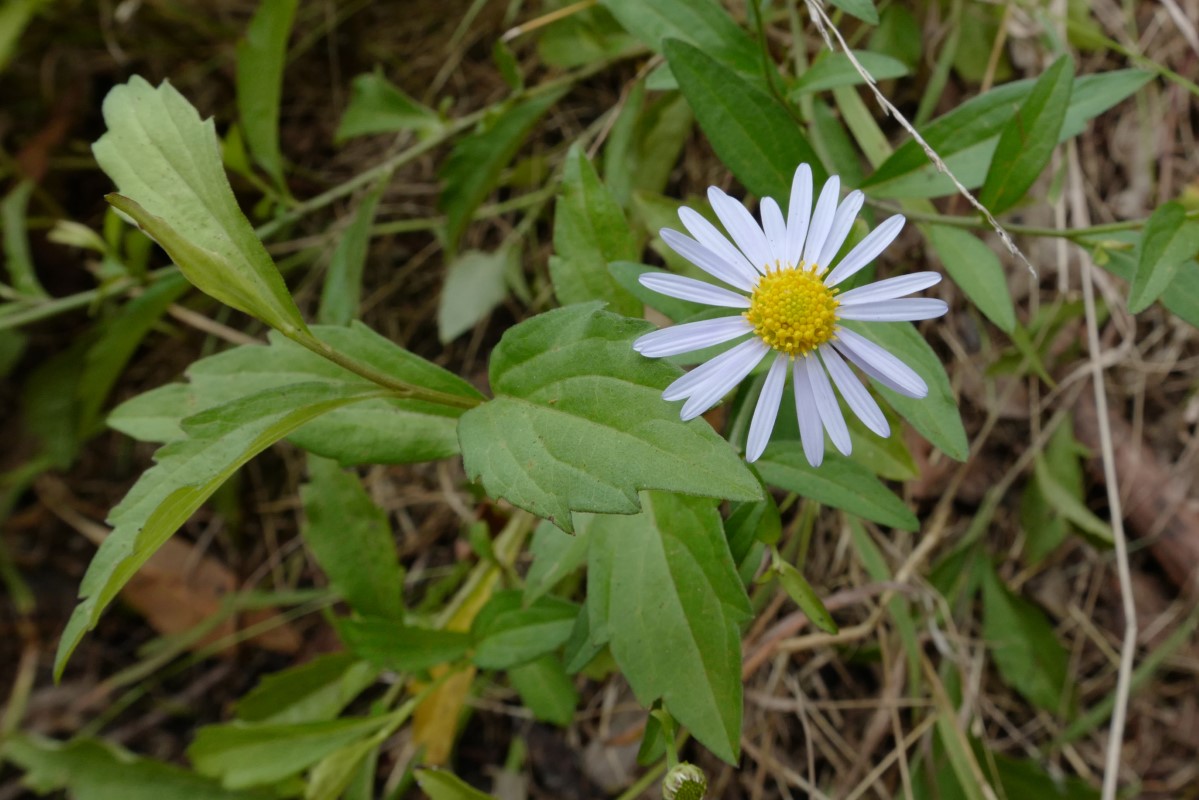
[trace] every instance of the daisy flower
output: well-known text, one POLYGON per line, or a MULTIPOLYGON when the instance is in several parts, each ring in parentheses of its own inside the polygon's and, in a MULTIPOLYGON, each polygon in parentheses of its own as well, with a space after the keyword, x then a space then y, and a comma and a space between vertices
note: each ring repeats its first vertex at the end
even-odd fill
POLYGON ((685 400, 680 417, 687 421, 709 410, 768 356, 772 360, 752 417, 745 458, 752 463, 763 453, 774 426, 789 371, 792 379, 802 445, 809 463, 820 466, 824 451, 824 430, 841 453, 851 453, 851 440, 833 386, 865 426, 883 438, 890 435, 888 422, 876 401, 848 367, 847 360, 880 384, 908 397, 923 398, 929 391, 922 377, 887 350, 839 324, 843 320, 876 321, 915 321, 945 315, 948 305, 940 299, 904 297, 940 282, 939 273, 920 272, 882 280, 841 293, 837 286, 869 264, 896 238, 906 221, 902 215, 892 216, 870 233, 833 268, 832 261, 842 247, 865 198, 857 190, 838 203, 841 181, 834 175, 825 184, 813 208, 812 172, 805 163, 795 173, 786 219, 776 201, 765 197, 760 203, 761 226, 744 206, 714 186, 707 191, 710 203, 732 239, 732 243, 699 213, 684 206, 678 213, 690 236, 668 228, 660 231, 663 240, 679 254, 736 291, 679 275, 652 273, 642 275, 639 282, 660 294, 723 308, 745 309, 738 314, 678 325, 640 336, 633 348, 647 357, 668 357, 743 338, 740 343, 675 380, 662 394, 666 401, 685 400))

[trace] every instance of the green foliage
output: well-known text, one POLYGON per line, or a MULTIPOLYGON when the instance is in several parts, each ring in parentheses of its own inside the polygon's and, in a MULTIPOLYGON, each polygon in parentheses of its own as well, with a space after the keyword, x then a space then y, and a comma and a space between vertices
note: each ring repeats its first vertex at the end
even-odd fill
POLYGON ((284 724, 333 720, 364 690, 374 682, 378 674, 376 668, 348 653, 333 653, 319 656, 303 664, 264 677, 254 689, 238 700, 236 708, 238 719, 246 722, 284 724))
POLYGON ((535 529, 529 550, 534 560, 525 578, 524 603, 531 603, 554 588, 562 580, 585 564, 589 540, 587 527, 580 525, 572 536, 551 523, 544 521, 535 529))
POLYGON ((560 660, 549 654, 509 669, 508 676, 513 686, 536 719, 562 726, 568 725, 572 720, 579 701, 579 694, 560 660))
POLYGON ((321 324, 348 325, 358 316, 362 284, 362 278, 366 263, 372 226, 385 186, 381 184, 369 193, 361 202, 330 260, 316 318, 321 324))
POLYGON ((471 329, 507 297, 506 275, 519 267, 520 250, 516 245, 505 245, 495 252, 469 251, 460 254, 449 267, 438 309, 438 333, 441 341, 446 344, 471 329))
POLYGON ((475 619, 472 631, 476 644, 473 659, 478 666, 490 669, 505 669, 521 665, 552 651, 568 640, 579 610, 575 604, 552 597, 541 597, 524 607, 520 591, 510 590, 495 594, 475 619))
MULTIPOLYGON (((812 94, 844 86, 860 85, 866 82, 845 53, 841 52, 825 52, 812 66, 801 74, 796 82, 792 91, 793 95, 812 94)), ((867 51, 854 51, 853 55, 862 67, 877 80, 882 80, 901 77, 909 74, 909 68, 903 62, 889 56, 867 51)))
POLYGON ((29 199, 35 186, 34 181, 22 180, 0 202, 0 233, 2 233, 5 268, 13 289, 20 295, 28 297, 46 297, 47 293, 36 276, 26 229, 26 222, 29 199))
POLYGON ((553 522, 567 532, 573 531, 572 511, 632 514, 639 510, 638 490, 657 489, 739 500, 754 500, 759 496, 759 486, 735 452, 701 420, 682 423, 673 408, 661 401, 660 393, 679 373, 677 368, 658 360, 644 359, 631 349, 632 340, 651 326, 600 310, 594 303, 551 311, 510 328, 492 353, 489 381, 497 399, 464 413, 458 425, 465 468, 470 479, 481 481, 486 491, 553 522))
POLYGON ((606 588, 588 593, 589 611, 601 604, 600 614, 610 622, 600 629, 592 622, 592 641, 606 642, 641 704, 647 705, 660 697, 672 715, 689 729, 698 740, 720 757, 734 764, 740 750, 742 699, 739 624, 750 616, 751 610, 724 538, 720 518, 712 502, 659 492, 641 494, 642 512, 630 517, 600 516, 591 521, 589 576, 606 588))
POLYGON ((287 46, 299 0, 263 0, 246 31, 245 38, 238 43, 236 76, 238 109, 246 142, 252 155, 278 186, 285 187, 282 158, 279 147, 279 120, 283 72, 286 64, 287 46))
POLYGON ((837 633, 839 628, 817 593, 799 570, 789 563, 779 560, 772 566, 783 589, 817 627, 829 633, 837 633))
POLYGON ((1159 207, 1149 219, 1143 231, 1138 262, 1128 301, 1129 310, 1133 313, 1141 312, 1164 293, 1185 263, 1192 260, 1199 252, 1199 223, 1187 218, 1185 209, 1177 202, 1168 202, 1159 207))
POLYGON ((1003 268, 994 251, 976 236, 968 231, 941 225, 926 225, 922 229, 946 270, 954 281, 987 318, 1003 331, 1011 334, 1016 324, 1015 313, 1003 268))
MULTIPOLYGON (((602 0, 603 4, 627 30, 658 52, 665 54, 669 38, 685 42, 706 53, 727 68, 761 82, 760 59, 756 45, 746 32, 731 19, 718 0, 602 0)), ((668 56, 674 69, 673 59, 668 56)))
POLYGON ((872 0, 830 0, 830 4, 859 19, 872 25, 879 25, 879 17, 872 0))
POLYGON ((377 72, 357 76, 351 84, 351 99, 342 116, 334 138, 339 143, 351 138, 364 135, 405 131, 413 131, 423 136, 431 136, 441 132, 445 125, 434 112, 413 99, 377 72))
POLYGON ((465 655, 471 645, 472 639, 468 634, 454 631, 432 629, 406 625, 391 619, 366 617, 341 619, 337 624, 338 633, 349 650, 357 656, 382 668, 402 672, 421 671, 440 664, 454 661, 465 655))
POLYGON ((416 771, 416 780, 421 789, 429 796, 430 800, 491 800, 490 796, 476 790, 452 774, 443 770, 424 769, 416 771))

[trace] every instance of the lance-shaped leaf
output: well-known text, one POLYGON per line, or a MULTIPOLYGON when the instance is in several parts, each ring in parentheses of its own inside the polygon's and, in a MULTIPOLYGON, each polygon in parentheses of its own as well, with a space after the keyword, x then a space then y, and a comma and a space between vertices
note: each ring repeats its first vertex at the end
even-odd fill
POLYGON ((661 391, 682 372, 667 362, 643 358, 632 350, 632 341, 653 326, 606 312, 597 303, 566 307, 542 314, 508 330, 492 354, 489 377, 496 399, 468 411, 460 418, 458 430, 467 476, 482 483, 491 497, 503 498, 572 532, 572 511, 630 514, 639 510, 638 490, 661 489, 689 494, 740 500, 760 499, 760 486, 733 449, 702 420, 680 422, 677 406, 662 401, 661 391))
POLYGON ((279 143, 279 116, 287 46, 299 0, 263 0, 238 45, 236 79, 238 109, 247 145, 255 158, 278 186, 284 187, 283 166, 279 143))
POLYGON ((1176 202, 1168 202, 1155 210, 1146 224, 1142 235, 1137 268, 1132 283, 1128 304, 1131 312, 1138 313, 1146 308, 1166 291, 1185 262, 1194 258, 1199 251, 1199 223, 1187 219, 1185 207, 1176 202))
POLYGON ((102 612, 131 577, 178 528, 247 460, 313 419, 333 409, 380 395, 377 386, 348 392, 344 386, 311 383, 264 391, 200 413, 182 423, 187 438, 164 446, 156 454, 156 465, 142 476, 108 518, 113 529, 94 556, 80 587, 81 602, 75 609, 60 640, 54 674, 60 677, 66 661, 86 632, 95 626, 102 612))
POLYGON ((191 283, 211 296, 290 335, 307 328, 276 267, 238 205, 224 171, 212 119, 202 121, 196 109, 167 82, 155 88, 136 75, 128 83, 111 89, 102 106, 108 130, 92 147, 98 163, 119 188, 121 194, 107 196, 111 204, 131 218, 166 250, 191 283))
POLYGON ((655 492, 642 494, 642 512, 632 517, 598 516, 591 522, 589 574, 607 586, 607 617, 618 622, 605 628, 613 655, 643 706, 661 697, 668 711, 716 755, 734 764, 739 750, 742 708, 740 625, 752 612, 725 540, 719 514, 711 501, 655 492))

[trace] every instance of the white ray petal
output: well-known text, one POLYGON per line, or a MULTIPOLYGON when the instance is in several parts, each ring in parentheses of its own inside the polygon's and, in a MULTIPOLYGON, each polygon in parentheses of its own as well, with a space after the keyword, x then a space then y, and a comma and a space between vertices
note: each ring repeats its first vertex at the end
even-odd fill
POLYGON ((811 383, 806 369, 803 364, 804 359, 796 359, 793 363, 793 382, 796 408, 803 449, 810 464, 817 468, 823 462, 824 448, 824 433, 811 383))
POLYGON ((667 296, 720 307, 739 308, 750 308, 749 298, 720 287, 691 278, 666 273, 648 272, 639 276, 639 282, 644 286, 654 291, 667 296))
POLYGON ((741 203, 730 197, 716 186, 708 189, 708 198, 716 214, 736 244, 755 268, 760 272, 764 272, 771 259, 771 250, 765 235, 757 222, 741 203))
POLYGON ((838 309, 837 316, 842 319, 879 322, 894 321, 915 321, 940 317, 947 312, 948 307, 944 300, 932 298, 901 298, 849 305, 838 309))
POLYGON ((633 349, 647 357, 665 357, 693 351, 732 340, 753 331, 753 326, 741 315, 709 319, 674 326, 646 334, 634 341, 633 349))
POLYGON ((928 387, 924 380, 911 368, 885 349, 853 331, 845 328, 838 328, 833 344, 837 351, 846 357, 872 378, 889 388, 903 395, 915 398, 927 397, 928 387))
POLYGON ((832 346, 826 344, 819 346, 819 353, 829 374, 840 393, 856 416, 864 423, 869 430, 884 438, 890 436, 890 429, 888 421, 877 403, 866 388, 852 372, 848 366, 832 346))
POLYGON ((760 212, 762 220, 762 226, 769 244, 771 255, 771 265, 773 269, 787 268, 787 227, 777 202, 772 198, 763 198, 760 204, 760 212))
POLYGON ((853 191, 838 206, 830 231, 816 262, 819 266, 827 270, 829 266, 843 245, 854 222, 864 202, 864 194, 859 191, 853 191))
POLYGON ((906 219, 901 215, 894 215, 886 220, 860 241, 825 279, 825 284, 833 287, 851 276, 871 262, 888 246, 892 243, 902 229, 906 219))
POLYGON ((799 264, 807 234, 812 208, 812 175, 809 164, 800 164, 794 175, 788 209, 786 259, 790 265, 795 266, 799 264))
POLYGON ((847 426, 827 375, 820 361, 813 353, 803 359, 809 378, 820 417, 834 444, 843 455, 850 454, 852 447, 847 426))
POLYGON ((837 296, 840 305, 844 307, 858 304, 898 298, 930 287, 940 282, 942 276, 937 272, 925 271, 895 277, 879 281, 855 288, 837 296))
MULTIPOLYGON (((674 401, 692 396, 698 389, 707 384, 708 380, 722 373, 727 369, 736 369, 736 364, 760 351, 762 355, 769 347, 754 337, 711 359, 675 380, 663 392, 663 400, 674 401)), ((756 360, 762 359, 760 354, 756 360)))
POLYGON ((802 258, 810 270, 818 256, 822 250, 834 220, 840 187, 839 176, 832 176, 825 184, 816 203, 806 241, 804 245, 802 258))
POLYGON ((775 358, 770 368, 755 407, 747 439, 746 450, 746 460, 752 463, 758 459, 766 447, 774 427, 783 393, 787 370, 788 356, 780 353, 775 358))
POLYGON ((759 364, 770 348, 756 338, 752 338, 743 344, 749 346, 724 368, 695 390, 682 408, 680 416, 684 421, 692 419, 705 412, 715 405, 759 364))
POLYGON ((729 265, 735 267, 738 273, 743 275, 745 280, 756 281, 760 271, 751 264, 740 250, 736 247, 711 223, 696 211, 688 207, 681 207, 678 212, 680 220, 688 231, 703 246, 729 265))
POLYGON ((664 242, 676 252, 714 277, 728 284, 745 291, 753 291, 757 274, 747 269, 743 258, 736 262, 730 262, 710 250, 692 238, 671 229, 664 228, 658 231, 664 242))

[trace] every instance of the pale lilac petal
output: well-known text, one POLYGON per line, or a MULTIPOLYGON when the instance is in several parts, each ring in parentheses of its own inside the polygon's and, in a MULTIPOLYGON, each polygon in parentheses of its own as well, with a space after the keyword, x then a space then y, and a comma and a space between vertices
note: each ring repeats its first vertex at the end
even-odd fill
POLYGON ((944 300, 932 298, 900 298, 846 306, 839 309, 836 315, 841 319, 878 322, 899 321, 915 321, 939 317, 947 313, 948 307, 944 300))
POLYGON ((835 286, 853 275, 872 261, 896 239, 905 222, 903 215, 894 215, 886 220, 860 241, 825 279, 825 285, 835 286))
POLYGON ((881 409, 870 393, 852 372, 848 366, 832 346, 825 344, 819 347, 819 352, 826 368, 834 383, 855 415, 865 424, 868 429, 885 438, 891 434, 889 424, 881 409))
POLYGON ((818 263, 817 258, 822 250, 832 227, 837 208, 840 183, 838 176, 832 176, 825 184, 816 203, 806 241, 804 245, 802 259, 809 270, 818 263))
POLYGON ((927 384, 917 373, 888 351, 871 341, 853 331, 846 328, 838 328, 833 344, 837 351, 854 363, 865 373, 885 386, 903 395, 915 398, 927 397, 928 391, 927 384))
POLYGON ((765 235, 757 222, 741 203, 730 197, 716 186, 708 189, 709 200, 718 217, 736 244, 755 268, 760 272, 764 272, 771 259, 771 250, 765 235))
POLYGON ((824 452, 824 432, 811 383, 806 369, 802 363, 805 359, 794 360, 792 369, 796 408, 803 449, 810 464, 817 468, 822 463, 824 452))
POLYGON ((803 359, 808 375, 818 411, 823 424, 835 446, 844 455, 850 454, 852 447, 847 426, 827 375, 820 361, 815 355, 811 354, 803 359))
POLYGON ((727 369, 737 369, 736 365, 755 356, 754 363, 759 361, 769 347, 754 337, 709 360, 672 382, 663 392, 663 399, 673 401, 689 397, 711 380, 723 373, 727 369))
POLYGON ((760 202, 760 211, 764 231, 769 244, 772 259, 771 264, 775 270, 787 267, 787 227, 777 202, 771 198, 767 197, 760 202))
POLYGON ((646 272, 639 277, 639 282, 644 286, 654 291, 667 296, 720 307, 739 308, 750 308, 750 299, 720 287, 691 278, 666 273, 646 272))
POLYGON ((658 231, 664 242, 676 252, 714 277, 728 284, 745 291, 753 291, 758 274, 749 268, 742 257, 732 263, 701 244, 694 239, 671 229, 664 228, 658 231))
POLYGON ((715 226, 693 209, 683 206, 678 213, 683 225, 700 244, 723 261, 732 266, 748 280, 755 281, 760 272, 715 226))
POLYGON ((942 276, 937 272, 925 271, 890 278, 855 288, 837 296, 840 305, 844 307, 859 304, 894 299, 928 288, 940 282, 942 276))
POLYGON ((799 165, 794 175, 788 210, 786 260, 792 266, 797 266, 800 261, 808 230, 812 206, 812 171, 807 163, 799 165))
POLYGON ((681 410, 680 416, 684 421, 692 419, 704 413, 716 404, 757 366, 769 351, 769 347, 756 338, 752 338, 737 348, 746 347, 725 368, 714 374, 705 382, 696 388, 681 410))
POLYGON ((865 196, 861 191, 853 191, 839 205, 833 220, 831 229, 816 262, 820 267, 827 270, 843 245, 864 202, 865 196))
POLYGON ((647 357, 665 357, 693 351, 729 341, 753 331, 753 326, 742 315, 738 315, 682 324, 645 334, 633 342, 633 349, 647 357))
POLYGON ((766 447, 771 435, 778 413, 784 388, 787 369, 788 356, 780 353, 775 358, 770 368, 755 407, 747 439, 746 450, 746 460, 752 463, 758 459, 766 447))

